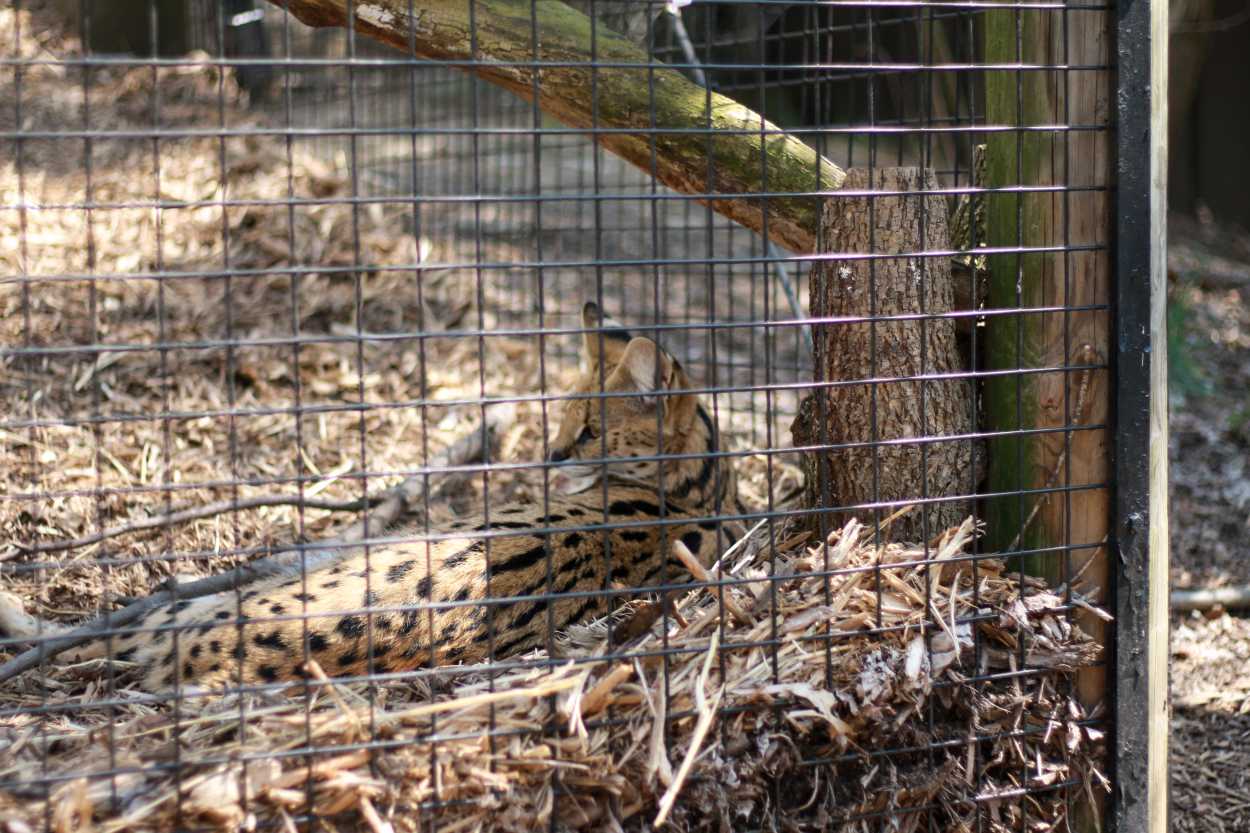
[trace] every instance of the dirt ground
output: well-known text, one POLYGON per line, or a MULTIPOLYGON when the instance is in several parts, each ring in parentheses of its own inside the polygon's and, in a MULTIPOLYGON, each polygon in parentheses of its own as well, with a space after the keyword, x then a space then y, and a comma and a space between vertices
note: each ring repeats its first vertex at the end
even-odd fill
MULTIPOLYGON (((1250 583, 1250 374, 1250 237, 1206 222, 1177 217, 1172 223, 1170 270, 1173 274, 1169 322, 1174 334, 1171 355, 1171 506, 1172 580, 1174 588, 1218 587, 1250 583)), ((1172 830, 1177 831, 1250 831, 1250 619, 1245 611, 1217 610, 1174 618, 1172 637, 1172 830)))

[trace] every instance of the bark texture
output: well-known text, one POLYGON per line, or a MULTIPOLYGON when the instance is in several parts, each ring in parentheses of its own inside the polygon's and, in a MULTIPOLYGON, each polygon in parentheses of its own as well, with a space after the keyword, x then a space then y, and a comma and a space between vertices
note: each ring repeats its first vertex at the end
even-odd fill
POLYGON ((310 26, 354 26, 357 32, 422 58, 463 63, 461 68, 520 96, 570 127, 594 129, 593 140, 650 174, 676 192, 707 197, 698 201, 795 253, 813 252, 822 192, 840 188, 845 175, 838 166, 750 109, 690 81, 679 72, 656 64, 646 52, 606 26, 593 27, 588 17, 557 0, 428 0, 411 6, 406 0, 358 0, 352 4, 354 21, 348 16, 348 0, 270 0, 310 26))
MULTIPOLYGON (((921 504, 895 522, 889 534, 896 540, 922 540, 962 521, 970 508, 962 501, 920 502, 969 493, 972 486, 970 439, 917 443, 916 439, 960 435, 970 432, 972 403, 968 381, 935 378, 963 371, 953 319, 898 317, 952 311, 954 295, 948 257, 916 257, 915 253, 948 249, 947 207, 943 196, 919 194, 868 197, 861 195, 828 198, 821 220, 819 246, 831 258, 815 263, 810 274, 810 312, 814 319, 834 319, 814 326, 816 382, 821 384, 805 399, 791 428, 796 446, 819 447, 803 454, 810 508, 861 508, 847 512, 868 520, 864 507, 882 503, 879 520, 913 501, 921 504), (864 254, 899 256, 886 258, 838 257, 864 254)), ((932 190, 938 188, 933 172, 910 168, 849 170, 845 190, 895 192, 932 190)), ((832 529, 842 521, 840 515, 814 514, 818 529, 832 529)))

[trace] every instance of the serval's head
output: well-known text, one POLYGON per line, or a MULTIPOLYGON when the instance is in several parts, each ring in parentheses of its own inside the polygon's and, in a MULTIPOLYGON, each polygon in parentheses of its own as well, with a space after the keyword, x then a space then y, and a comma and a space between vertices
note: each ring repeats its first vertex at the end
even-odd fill
POLYGON ((719 431, 679 362, 648 337, 633 334, 612 319, 602 316, 596 304, 587 302, 583 310, 583 361, 579 377, 569 390, 558 432, 549 445, 549 461, 560 464, 554 471, 553 486, 565 494, 584 492, 600 483, 604 475, 650 485, 675 504, 715 512, 730 511, 736 497, 734 473, 730 460, 721 454, 719 431))

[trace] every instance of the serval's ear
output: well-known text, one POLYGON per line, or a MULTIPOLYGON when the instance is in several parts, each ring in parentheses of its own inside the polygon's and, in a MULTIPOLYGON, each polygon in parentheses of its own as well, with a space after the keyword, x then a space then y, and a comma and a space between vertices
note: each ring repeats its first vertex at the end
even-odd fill
POLYGON ((669 356, 650 338, 640 336, 628 340, 609 382, 609 387, 615 390, 635 390, 644 395, 639 399, 643 404, 652 405, 658 401, 657 392, 673 388, 677 367, 676 362, 669 356))
POLYGON ((603 313, 595 302, 588 302, 583 306, 582 320, 585 331, 583 335, 583 355, 587 368, 595 368, 604 357, 607 365, 617 365, 632 337, 631 333, 619 323, 603 313))

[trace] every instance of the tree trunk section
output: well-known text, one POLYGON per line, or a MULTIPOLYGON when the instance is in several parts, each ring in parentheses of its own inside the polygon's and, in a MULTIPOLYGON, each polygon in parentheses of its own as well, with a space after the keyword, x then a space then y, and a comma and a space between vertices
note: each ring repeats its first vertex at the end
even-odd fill
POLYGON ((918 505, 894 523, 888 533, 893 540, 923 541, 962 521, 969 514, 966 502, 941 499, 971 492, 971 443, 972 403, 968 381, 940 378, 963 371, 953 319, 921 317, 952 311, 954 296, 948 257, 918 257, 915 253, 949 250, 946 201, 941 195, 903 192, 936 190, 934 173, 908 167, 849 171, 844 189, 858 191, 901 192, 890 196, 839 196, 828 199, 821 218, 819 246, 831 259, 815 262, 810 273, 810 313, 814 319, 835 319, 814 325, 814 369, 818 386, 802 403, 792 428, 795 445, 804 448, 808 507, 838 510, 814 514, 814 526, 822 532, 836 527, 845 517, 875 515, 878 522, 907 504, 918 505), (963 435, 963 439, 920 443, 917 439, 963 435), (883 258, 841 257, 865 254, 887 255, 883 258))
POLYGON ((844 172, 809 146, 733 100, 695 84, 679 72, 656 64, 646 52, 604 24, 593 28, 589 17, 556 0, 429 0, 412 6, 405 0, 358 0, 352 4, 354 20, 348 15, 348 0, 269 0, 310 26, 354 26, 355 31, 421 58, 463 63, 460 68, 536 104, 543 112, 571 127, 591 129, 592 140, 656 178, 674 191, 695 196, 721 214, 798 254, 813 252, 822 193, 841 188, 844 172))

